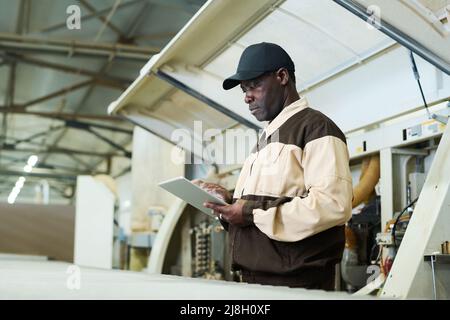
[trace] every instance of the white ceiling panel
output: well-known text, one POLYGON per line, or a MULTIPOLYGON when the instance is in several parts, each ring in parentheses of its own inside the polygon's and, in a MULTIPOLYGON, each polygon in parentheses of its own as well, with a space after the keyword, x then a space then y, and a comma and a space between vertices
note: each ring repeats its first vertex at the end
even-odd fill
POLYGON ((162 120, 163 119, 174 126, 186 128, 193 130, 196 120, 198 125, 201 125, 202 130, 227 128, 235 123, 233 120, 194 98, 180 91, 175 91, 174 93, 153 107, 152 115, 162 120))
POLYGON ((282 11, 275 10, 247 33, 243 37, 238 40, 238 43, 246 47, 252 44, 262 42, 273 42, 278 44, 284 48, 293 58, 296 68, 296 75, 299 82, 307 81, 317 76, 354 57, 354 56, 349 50, 333 41, 326 35, 311 25, 293 17, 282 11))
POLYGON ((449 1, 423 0, 422 1, 410 0, 395 1, 389 0, 357 0, 356 2, 363 8, 374 6, 378 7, 381 14, 381 18, 387 29, 393 30, 387 24, 398 30, 392 32, 397 35, 403 44, 433 63, 438 66, 448 74, 450 74, 450 44, 449 1), (407 41, 407 37, 413 39, 416 44, 407 41))
POLYGON ((227 48, 218 56, 207 65, 203 69, 211 73, 224 79, 235 73, 239 59, 244 49, 243 47, 236 44, 232 44, 227 48))
POLYGON ((280 5, 280 10, 286 11, 304 21, 312 25, 323 33, 329 36, 329 41, 333 41, 338 43, 345 47, 352 52, 357 55, 361 53, 377 46, 389 39, 388 37, 362 20, 357 18, 352 14, 340 6, 329 0, 289 0, 280 5))

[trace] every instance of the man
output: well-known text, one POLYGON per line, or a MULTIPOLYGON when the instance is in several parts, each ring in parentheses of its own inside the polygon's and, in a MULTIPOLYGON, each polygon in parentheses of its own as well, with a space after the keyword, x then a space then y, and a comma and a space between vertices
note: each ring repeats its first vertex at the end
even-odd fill
POLYGON ((198 181, 206 190, 219 194, 231 204, 225 206, 205 202, 206 207, 213 209, 229 233, 233 269, 242 271, 243 282, 327 290, 333 290, 335 266, 341 259, 345 242, 344 225, 351 217, 352 184, 349 166, 349 157, 344 134, 331 120, 321 113, 309 107, 305 98, 300 98, 295 87, 294 64, 288 54, 279 45, 268 43, 258 43, 245 49, 238 64, 237 73, 223 82, 223 87, 226 91, 240 84, 251 113, 260 121, 269 121, 254 150, 244 163, 232 199, 227 190, 217 185, 198 181))

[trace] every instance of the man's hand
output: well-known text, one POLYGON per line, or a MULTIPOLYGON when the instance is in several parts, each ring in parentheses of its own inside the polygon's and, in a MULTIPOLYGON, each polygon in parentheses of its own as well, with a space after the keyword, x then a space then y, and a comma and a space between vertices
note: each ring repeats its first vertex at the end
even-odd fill
POLYGON ((211 194, 216 196, 221 199, 227 203, 231 203, 232 201, 232 196, 228 190, 221 186, 217 184, 205 182, 201 180, 197 179, 193 180, 191 182, 197 185, 204 190, 211 194))
POLYGON ((208 208, 213 209, 215 214, 222 220, 236 226, 243 226, 248 225, 252 223, 249 219, 249 217, 245 217, 243 211, 243 207, 245 203, 245 200, 239 199, 234 204, 228 205, 221 205, 209 202, 204 203, 204 206, 208 208))

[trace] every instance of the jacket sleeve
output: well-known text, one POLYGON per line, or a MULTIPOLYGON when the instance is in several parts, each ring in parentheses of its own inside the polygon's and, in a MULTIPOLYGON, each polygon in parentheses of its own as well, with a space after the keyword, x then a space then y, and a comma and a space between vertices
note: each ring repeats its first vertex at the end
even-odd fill
POLYGON ((302 150, 298 150, 297 158, 304 172, 304 183, 307 193, 305 197, 283 197, 270 201, 248 201, 244 206, 244 215, 253 217, 253 224, 270 238, 275 240, 289 242, 298 241, 337 225, 341 225, 348 221, 351 217, 352 184, 349 166, 349 156, 347 147, 344 141, 334 136, 325 136, 308 142, 302 150))

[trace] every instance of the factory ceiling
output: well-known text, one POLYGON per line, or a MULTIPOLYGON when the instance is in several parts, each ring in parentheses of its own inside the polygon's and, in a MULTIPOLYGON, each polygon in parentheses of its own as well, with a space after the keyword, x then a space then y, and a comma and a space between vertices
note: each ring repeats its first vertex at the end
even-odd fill
MULTIPOLYGON (((100 173, 116 176, 130 168, 132 125, 119 117, 108 115, 106 110, 110 101, 116 99, 127 86, 137 77, 139 70, 146 61, 161 50, 203 4, 205 0, 66 0, 16 1, 0 0, 0 201, 5 201, 18 178, 24 174, 29 182, 45 179, 49 182, 52 192, 57 198, 69 195, 77 175, 100 173), (23 169, 30 155, 37 155, 39 159, 31 173, 24 173, 23 169), (80 19, 76 25, 78 12, 80 19)), ((23 197, 33 194, 32 183, 26 183, 21 193, 23 197)))

